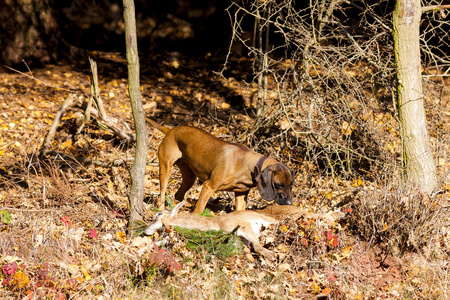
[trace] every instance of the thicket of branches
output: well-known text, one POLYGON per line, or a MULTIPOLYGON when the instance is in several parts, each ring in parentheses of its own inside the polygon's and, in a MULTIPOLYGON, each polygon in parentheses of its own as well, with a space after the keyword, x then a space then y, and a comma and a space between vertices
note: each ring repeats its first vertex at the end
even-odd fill
MULTIPOLYGON (((243 4, 235 0, 228 9, 233 28, 232 43, 243 43, 254 60, 254 81, 258 87, 257 102, 255 106, 256 122, 246 131, 247 143, 273 154, 281 150, 283 159, 310 161, 323 174, 345 178, 363 177, 372 182, 372 188, 355 189, 355 200, 350 203, 353 210, 351 225, 362 237, 373 243, 383 244, 389 253, 400 254, 408 250, 424 251, 428 255, 440 229, 447 226, 448 208, 438 201, 432 202, 422 195, 412 194, 405 203, 399 195, 407 195, 401 183, 402 165, 400 129, 397 119, 394 58, 391 23, 394 1, 348 1, 344 0, 299 2, 267 0, 243 4), (248 38, 248 23, 253 25, 252 38, 248 38)), ((423 10, 421 30, 422 64, 424 71, 424 95, 432 145, 436 162, 446 161, 450 154, 448 150, 449 135, 442 127, 446 104, 444 79, 449 75, 448 37, 449 23, 447 12, 439 7, 442 1, 430 1, 423 10)), ((445 173, 445 163, 437 164, 440 175, 445 173)))
MULTIPOLYGON (((257 104, 255 108, 257 120, 244 136, 258 149, 278 145, 280 150, 288 149, 302 153, 287 152, 293 157, 303 157, 315 163, 319 168, 331 175, 350 176, 376 176, 391 172, 401 166, 401 150, 396 119, 393 45, 391 32, 392 2, 387 0, 354 2, 345 0, 297 2, 291 1, 266 0, 249 2, 234 1, 228 9, 233 28, 232 43, 243 43, 254 60, 254 80, 258 85, 257 104), (248 38, 248 31, 252 31, 252 38, 248 38)), ((430 95, 442 100, 434 91, 442 89, 442 80, 449 72, 448 41, 442 40, 450 26, 445 11, 436 9, 424 12, 421 36, 424 66, 440 76, 429 77, 433 80, 433 91, 429 90, 430 95)), ((431 1, 430 5, 438 5, 440 1, 431 1)))

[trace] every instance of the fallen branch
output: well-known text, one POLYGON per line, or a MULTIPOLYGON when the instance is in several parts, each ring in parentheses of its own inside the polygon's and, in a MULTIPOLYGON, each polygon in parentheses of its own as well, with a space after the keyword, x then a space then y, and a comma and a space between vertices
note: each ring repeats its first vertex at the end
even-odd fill
POLYGON ((72 105, 72 104, 75 98, 76 100, 76 95, 74 94, 70 94, 60 107, 56 115, 53 123, 48 133, 44 139, 43 145, 40 150, 40 154, 50 148, 52 140, 53 140, 62 117, 67 108, 72 105))

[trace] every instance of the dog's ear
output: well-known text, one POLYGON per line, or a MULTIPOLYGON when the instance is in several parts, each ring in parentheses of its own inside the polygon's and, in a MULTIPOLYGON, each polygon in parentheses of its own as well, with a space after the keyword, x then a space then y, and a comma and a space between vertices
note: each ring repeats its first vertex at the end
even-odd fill
POLYGON ((273 186, 273 173, 271 169, 269 168, 265 168, 262 172, 257 168, 259 167, 255 167, 255 179, 258 190, 258 191, 264 200, 270 201, 274 199, 275 197, 276 193, 273 186))

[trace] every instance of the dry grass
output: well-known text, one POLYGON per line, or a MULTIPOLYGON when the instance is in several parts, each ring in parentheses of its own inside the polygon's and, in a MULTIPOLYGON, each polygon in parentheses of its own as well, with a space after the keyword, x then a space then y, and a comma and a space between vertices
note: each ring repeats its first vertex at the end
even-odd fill
MULTIPOLYGON (((278 156, 296 171, 296 182, 293 192, 296 204, 315 212, 341 208, 347 212, 349 218, 339 223, 328 225, 321 221, 287 220, 278 226, 267 229, 262 238, 263 245, 279 254, 276 262, 266 261, 245 248, 243 253, 224 260, 210 259, 210 254, 187 250, 183 239, 173 232, 167 236, 148 238, 126 236, 126 228, 128 171, 125 165, 109 168, 87 166, 58 158, 39 160, 37 153, 52 117, 32 116, 33 110, 25 110, 26 123, 9 126, 21 117, 9 112, 1 123, 0 211, 0 252, 0 268, 12 267, 16 262, 18 275, 10 278, 4 270, 0 270, 0 299, 30 298, 105 299, 321 299, 328 297, 334 299, 450 299, 449 269, 450 233, 448 209, 450 190, 448 180, 444 182, 438 195, 430 199, 416 192, 409 193, 402 189, 397 148, 385 148, 399 138, 392 132, 396 121, 376 105, 356 104, 355 110, 368 112, 367 122, 353 110, 347 112, 349 118, 357 116, 355 135, 343 133, 344 115, 335 112, 328 128, 320 122, 320 139, 330 131, 340 144, 327 140, 319 141, 324 148, 306 137, 298 144, 282 144, 291 138, 274 127, 273 136, 280 133, 260 149, 264 153, 278 156), (350 147, 354 141, 361 151, 379 149, 379 155, 389 154, 389 164, 371 162, 368 167, 355 158, 350 147), (156 251, 152 242, 167 239, 162 255, 172 254, 181 268, 171 273, 166 261, 153 260, 156 251), (5 220, 6 213, 12 217, 11 222, 5 220), (306 140, 306 154, 301 148, 306 140)), ((108 161, 133 157, 133 150, 125 148, 110 134, 90 124, 81 138, 72 135, 79 116, 72 114, 60 125, 53 148, 72 156, 76 154, 108 161)), ((448 130, 450 123, 446 114, 448 103, 441 99, 440 103, 427 106, 430 122, 430 130, 439 173, 443 174, 449 166, 448 130)), ((150 143, 149 155, 151 162, 146 168, 145 193, 145 220, 152 217, 158 189, 158 170, 154 155, 162 135, 155 132, 150 143)), ((201 117, 187 120, 229 140, 244 134, 253 121, 236 110, 232 110, 241 125, 226 128, 208 125, 201 117)), ((320 113, 338 109, 329 98, 316 100, 326 105, 320 107, 320 113)), ((175 188, 181 179, 176 174, 169 187, 175 188)), ((252 192, 251 203, 254 207, 261 204, 252 192)), ((197 198, 197 187, 187 197, 197 198)), ((249 139, 263 139, 255 132, 249 139)), ((7 111, 21 113, 16 106, 7 111)), ((128 102, 125 97, 120 105, 127 106, 128 102)), ((342 99, 346 103, 353 103, 352 99, 342 99)), ((57 101, 47 99, 54 107, 57 101)), ((34 101, 35 108, 43 102, 34 101)))

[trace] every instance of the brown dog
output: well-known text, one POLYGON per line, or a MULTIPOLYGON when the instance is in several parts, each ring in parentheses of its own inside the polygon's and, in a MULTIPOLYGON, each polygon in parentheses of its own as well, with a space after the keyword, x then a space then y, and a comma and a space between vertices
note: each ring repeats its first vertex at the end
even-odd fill
POLYGON ((201 213, 212 195, 217 191, 235 191, 236 210, 245 210, 246 202, 250 188, 257 186, 259 192, 263 199, 270 201, 274 199, 277 204, 284 205, 292 204, 291 192, 293 184, 293 174, 288 167, 274 159, 266 157, 251 150, 244 145, 223 141, 200 129, 188 126, 181 126, 170 129, 159 124, 147 118, 151 126, 163 132, 165 136, 159 147, 158 153, 160 172, 160 197, 157 204, 159 209, 164 209, 165 199, 165 193, 174 163, 179 167, 182 175, 182 183, 175 195, 175 200, 182 201, 186 193, 192 186, 197 178, 204 184, 193 214, 201 213))

